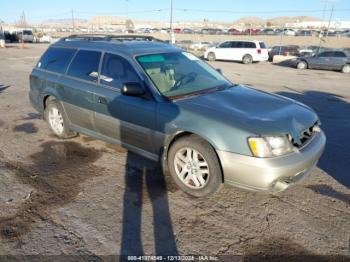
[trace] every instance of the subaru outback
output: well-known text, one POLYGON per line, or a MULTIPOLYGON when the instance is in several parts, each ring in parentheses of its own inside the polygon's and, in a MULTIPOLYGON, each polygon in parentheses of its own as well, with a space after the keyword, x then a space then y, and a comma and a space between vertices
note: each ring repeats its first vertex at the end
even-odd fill
POLYGON ((110 36, 93 37, 85 36, 71 36, 52 44, 40 59, 30 75, 30 100, 33 107, 43 115, 53 133, 60 138, 67 138, 75 136, 79 133, 119 145, 154 161, 160 161, 179 187, 188 194, 199 197, 216 192, 224 183, 246 189, 257 191, 280 192, 304 178, 316 164, 324 149, 326 141, 319 119, 315 112, 307 106, 287 98, 231 83, 217 70, 195 56, 173 46, 151 39, 122 38, 110 36))

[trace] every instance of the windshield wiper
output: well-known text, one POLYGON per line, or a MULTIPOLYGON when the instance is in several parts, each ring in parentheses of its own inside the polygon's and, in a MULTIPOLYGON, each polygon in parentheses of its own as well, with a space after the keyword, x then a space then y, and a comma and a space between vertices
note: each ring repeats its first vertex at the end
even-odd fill
POLYGON ((206 89, 193 92, 190 93, 177 95, 168 97, 170 100, 174 100, 178 99, 191 97, 194 96, 206 94, 214 92, 221 91, 237 86, 237 84, 232 84, 234 85, 225 86, 227 85, 221 85, 211 88, 206 89))

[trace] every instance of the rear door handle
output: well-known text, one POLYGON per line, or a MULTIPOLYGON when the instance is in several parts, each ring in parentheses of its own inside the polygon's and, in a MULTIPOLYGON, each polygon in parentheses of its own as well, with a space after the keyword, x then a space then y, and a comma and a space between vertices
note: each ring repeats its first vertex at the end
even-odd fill
POLYGON ((107 100, 106 97, 100 96, 98 98, 98 103, 103 104, 107 104, 107 100))

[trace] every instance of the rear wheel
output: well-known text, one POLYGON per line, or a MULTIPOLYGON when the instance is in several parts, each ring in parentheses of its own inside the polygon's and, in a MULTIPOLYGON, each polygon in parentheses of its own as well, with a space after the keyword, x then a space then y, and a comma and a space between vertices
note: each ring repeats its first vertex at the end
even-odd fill
POLYGON ((343 66, 341 71, 343 72, 341 73, 350 73, 350 65, 348 64, 343 66))
POLYGON ((209 61, 215 61, 216 59, 215 53, 211 52, 210 52, 207 57, 209 61))
POLYGON ((170 173, 177 186, 185 192, 196 197, 200 197, 209 195, 217 191, 222 183, 222 174, 218 158, 213 148, 209 143, 197 136, 193 135, 181 138, 173 143, 169 151, 168 158, 168 165, 170 173))
POLYGON ((57 136, 64 139, 69 138, 76 136, 77 136, 77 133, 69 129, 67 125, 68 122, 64 114, 63 108, 62 107, 60 103, 56 100, 51 100, 49 101, 48 101, 45 109, 44 114, 45 119, 49 126, 52 132, 57 136))
POLYGON ((251 55, 244 55, 242 59, 243 64, 251 64, 253 61, 253 59, 251 55))
POLYGON ((302 70, 307 69, 307 63, 305 61, 301 61, 297 63, 297 69, 298 69, 302 70))

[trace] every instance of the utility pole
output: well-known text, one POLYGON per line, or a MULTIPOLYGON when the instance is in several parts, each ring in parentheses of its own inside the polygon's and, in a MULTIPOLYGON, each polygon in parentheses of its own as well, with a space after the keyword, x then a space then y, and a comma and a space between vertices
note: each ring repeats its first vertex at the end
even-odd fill
POLYGON ((331 11, 330 18, 329 19, 327 31, 326 38, 328 37, 330 26, 332 19, 334 10, 334 6, 333 4, 331 11))
POLYGON ((26 19, 24 11, 23 11, 20 17, 20 25, 22 33, 21 36, 20 42, 20 46, 18 47, 23 48, 24 48, 24 30, 27 26, 26 19))
POLYGON ((72 8, 71 12, 72 20, 72 24, 73 34, 75 31, 75 22, 74 15, 74 11, 72 8))
POLYGON ((128 20, 129 16, 128 18, 129 14, 128 5, 129 0, 125 0, 126 2, 126 20, 128 20))
POLYGON ((175 37, 173 29, 173 0, 171 0, 170 5, 171 5, 170 8, 170 42, 171 44, 175 44, 175 37))

